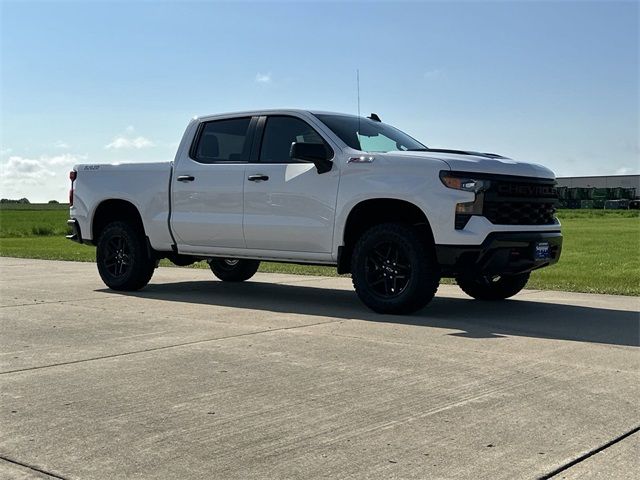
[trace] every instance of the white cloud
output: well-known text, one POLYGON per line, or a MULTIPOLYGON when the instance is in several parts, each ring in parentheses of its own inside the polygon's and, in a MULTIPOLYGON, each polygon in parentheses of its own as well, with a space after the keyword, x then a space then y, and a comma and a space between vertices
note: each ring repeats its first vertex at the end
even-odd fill
POLYGON ((105 145, 104 149, 139 149, 151 147, 155 145, 150 139, 140 136, 133 138, 128 137, 124 136, 118 136, 113 139, 109 144, 105 145))
POLYGON ((444 72, 442 69, 439 68, 433 69, 426 71, 422 76, 426 79, 431 79, 436 78, 441 76, 444 72))
POLYGON ((47 201, 51 199, 64 200, 69 187, 68 173, 75 164, 86 162, 88 156, 66 153, 61 155, 45 155, 35 158, 31 158, 14 155, 5 160, 0 161, 0 169, 1 173, 0 186, 1 197, 18 198, 26 197, 32 201, 47 201))
POLYGON ((28 158, 20 156, 10 156, 7 160, 2 162, 2 168, 3 180, 19 181, 23 179, 37 179, 55 176, 60 167, 64 167, 70 170, 74 165, 87 159, 86 155, 67 154, 51 156, 47 155, 43 155, 38 158, 28 158))
POLYGON ((54 156, 45 156, 39 157, 44 161, 46 165, 51 166, 67 166, 72 167, 74 164, 86 161, 88 155, 70 154, 65 154, 54 156))
POLYGON ((272 82, 272 77, 271 73, 265 73, 267 74, 261 73, 257 73, 255 79, 256 83, 262 83, 266 84, 272 82))
POLYGON ((617 175, 629 175, 634 173, 634 169, 627 167, 620 167, 622 168, 618 168, 615 173, 617 175))
POLYGON ((55 142, 53 146, 56 148, 62 149, 66 149, 70 148, 69 144, 61 140, 59 140, 55 142))
POLYGON ((4 149, 0 149, 0 155, 2 155, 2 156, 10 154, 13 151, 12 148, 2 148, 4 149))
POLYGON ((127 149, 142 149, 156 146, 156 144, 151 140, 145 137, 139 135, 134 137, 135 129, 133 125, 128 125, 125 129, 125 133, 115 136, 111 142, 104 146, 104 148, 109 150, 114 149, 114 150, 127 149))
POLYGON ((11 176, 23 178, 35 178, 47 176, 53 174, 47 168, 45 164, 39 160, 26 158, 18 156, 11 156, 3 166, 3 176, 6 177, 11 176))

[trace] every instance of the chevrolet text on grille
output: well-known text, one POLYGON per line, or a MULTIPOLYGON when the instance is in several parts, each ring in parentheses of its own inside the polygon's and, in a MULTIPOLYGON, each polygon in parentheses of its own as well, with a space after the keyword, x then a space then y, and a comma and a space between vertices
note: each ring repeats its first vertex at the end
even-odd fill
POLYGON ((534 197, 537 196, 557 196, 557 189, 552 186, 543 186, 521 185, 498 185, 498 193, 505 195, 530 196, 534 197))

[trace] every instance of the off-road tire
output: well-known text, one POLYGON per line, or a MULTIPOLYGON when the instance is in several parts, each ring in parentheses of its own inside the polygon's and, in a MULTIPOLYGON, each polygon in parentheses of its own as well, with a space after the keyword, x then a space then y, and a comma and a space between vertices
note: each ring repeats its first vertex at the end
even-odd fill
POLYGON ((223 281, 232 282, 240 282, 250 279, 257 271, 260 265, 260 261, 243 259, 230 259, 216 258, 209 261, 209 266, 216 277, 223 281))
POLYGON ((364 232, 357 242, 352 255, 351 268, 353 285, 360 300, 373 311, 386 314, 410 314, 426 306, 433 298, 439 285, 440 272, 434 253, 432 244, 420 236, 412 226, 402 224, 386 223, 375 226, 364 232), (397 249, 397 253, 389 253, 385 259, 385 251, 390 247, 397 249), (393 285, 398 287, 393 292, 393 285), (401 260, 394 263, 394 259, 401 260))
POLYGON ((502 276, 496 278, 484 277, 477 277, 473 278, 465 277, 460 277, 456 278, 458 286, 468 295, 477 300, 493 301, 502 300, 513 296, 520 292, 526 285, 530 277, 530 273, 525 273, 516 275, 502 276))
POLYGON ((135 226, 123 221, 115 221, 107 225, 102 231, 98 240, 96 252, 96 262, 100 276, 105 284, 113 290, 126 291, 133 291, 141 289, 148 284, 156 266, 156 259, 150 258, 146 238, 143 231, 135 226))

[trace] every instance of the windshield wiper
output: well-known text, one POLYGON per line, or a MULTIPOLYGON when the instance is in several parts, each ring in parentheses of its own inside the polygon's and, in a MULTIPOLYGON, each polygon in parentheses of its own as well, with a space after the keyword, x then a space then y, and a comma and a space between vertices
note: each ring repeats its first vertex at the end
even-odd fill
POLYGON ((405 150, 407 151, 430 151, 430 149, 426 147, 424 148, 420 148, 410 149, 405 150))

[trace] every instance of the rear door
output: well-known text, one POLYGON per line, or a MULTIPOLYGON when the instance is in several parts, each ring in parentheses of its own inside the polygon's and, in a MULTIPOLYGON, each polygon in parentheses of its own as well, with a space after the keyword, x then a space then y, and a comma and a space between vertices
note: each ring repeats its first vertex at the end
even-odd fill
POLYGON ((329 173, 318 174, 314 164, 292 160, 289 155, 292 142, 323 143, 330 149, 325 139, 304 119, 292 116, 277 115, 260 118, 258 130, 261 140, 259 147, 259 162, 247 164, 244 192, 244 234, 247 248, 276 251, 330 253, 332 248, 334 221, 339 175, 336 164, 329 173))
POLYGON ((171 225, 180 252, 207 251, 197 247, 222 247, 245 248, 242 220, 243 216, 243 191, 245 180, 245 170, 250 157, 256 118, 248 117, 241 117, 209 121, 200 125, 193 144, 188 152, 184 152, 177 162, 172 180, 172 204, 171 225))

